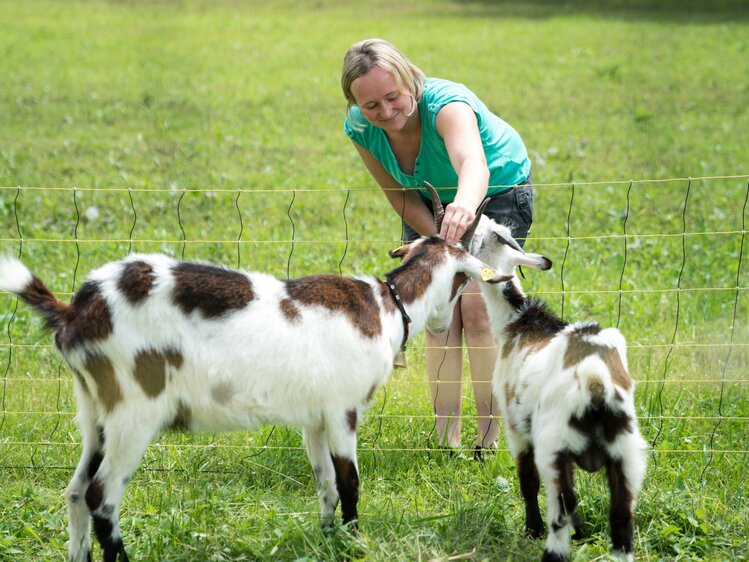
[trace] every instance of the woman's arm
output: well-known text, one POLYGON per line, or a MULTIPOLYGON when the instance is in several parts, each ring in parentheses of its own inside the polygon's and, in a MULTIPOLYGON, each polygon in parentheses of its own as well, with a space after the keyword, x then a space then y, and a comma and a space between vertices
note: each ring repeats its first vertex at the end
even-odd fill
POLYGON ((477 119, 470 106, 462 102, 453 102, 444 106, 438 113, 436 119, 437 130, 444 140, 452 165, 458 176, 457 194, 453 202, 446 206, 440 235, 450 242, 457 242, 475 217, 475 211, 488 192, 489 172, 479 132, 477 119))
POLYGON ((381 163, 366 149, 352 141, 369 172, 381 187, 390 204, 399 216, 412 228, 421 235, 432 235, 436 233, 434 218, 432 214, 423 202, 417 189, 405 189, 389 174, 381 163))

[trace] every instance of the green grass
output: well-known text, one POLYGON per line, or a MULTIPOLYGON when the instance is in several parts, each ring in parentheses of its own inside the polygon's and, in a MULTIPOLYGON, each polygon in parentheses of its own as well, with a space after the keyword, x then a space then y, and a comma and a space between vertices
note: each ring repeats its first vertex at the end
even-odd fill
MULTIPOLYGON (((385 253, 398 242, 399 226, 341 130, 345 105, 338 83, 343 54, 351 42, 382 35, 399 45, 427 74, 464 82, 522 134, 533 158, 537 216, 529 246, 555 261, 551 273, 528 273, 525 287, 544 296, 566 319, 591 318, 619 327, 628 338, 642 431, 653 450, 637 514, 636 550, 640 560, 742 560, 749 557, 747 492, 749 327, 747 211, 749 135, 749 5, 739 1, 517 1, 255 2, 186 0, 61 2, 0 0, 0 251, 18 254, 64 299, 99 264, 132 251, 161 251, 294 277, 319 272, 382 274, 393 266, 385 253)), ((296 429, 278 427, 225 435, 165 434, 150 448, 123 500, 122 525, 131 558, 146 560, 448 560, 536 560, 543 544, 521 536, 523 509, 511 459, 504 446, 484 463, 436 451, 420 338, 409 348, 407 369, 395 372, 373 406, 360 432, 361 536, 320 533, 313 477, 296 429)), ((62 494, 79 454, 71 376, 51 347, 38 318, 0 293, 2 416, 0 423, 0 560, 65 560, 67 522, 62 494)), ((604 477, 579 475, 581 507, 591 539, 574 546, 575 560, 603 559, 609 548, 604 477)), ((465 384, 463 444, 469 449, 475 436, 470 385, 465 384)))

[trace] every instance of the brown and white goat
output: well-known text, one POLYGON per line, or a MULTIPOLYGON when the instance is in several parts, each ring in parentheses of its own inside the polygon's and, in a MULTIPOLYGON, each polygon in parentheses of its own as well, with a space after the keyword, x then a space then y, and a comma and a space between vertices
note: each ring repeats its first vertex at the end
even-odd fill
POLYGON ((106 561, 127 560, 119 524, 119 511, 124 489, 150 443, 161 430, 169 427, 201 431, 246 429, 269 423, 302 426, 303 440, 316 477, 323 524, 331 524, 339 499, 344 523, 356 524, 359 483, 356 450, 356 428, 375 392, 387 379, 397 350, 426 326, 437 332, 447 329, 455 302, 470 275, 478 275, 484 265, 462 248, 434 236, 422 238, 392 253, 404 259, 401 265, 386 275, 386 282, 370 277, 313 276, 283 281, 261 273, 247 273, 204 264, 178 261, 163 255, 134 255, 94 270, 69 304, 60 301, 17 258, 0 258, 0 289, 16 294, 45 316, 56 346, 73 371, 83 449, 81 458, 66 493, 69 516, 69 559, 75 562, 91 560, 90 520, 106 561))
POLYGON ((581 526, 575 511, 577 505, 573 475, 575 464, 590 473, 606 467, 611 498, 609 517, 614 551, 619 556, 631 561, 635 503, 645 474, 645 443, 639 432, 634 404, 634 382, 628 374, 625 339, 616 328, 601 329, 598 324, 589 322, 569 324, 554 315, 543 301, 526 296, 514 271, 519 264, 540 270, 551 269, 551 261, 541 255, 525 253, 512 237, 508 228, 483 216, 471 245, 471 252, 496 270, 497 277, 504 277, 504 282, 481 285, 494 335, 498 343, 499 355, 493 378, 493 389, 504 417, 509 448, 515 460, 526 509, 526 529, 534 538, 543 536, 544 524, 539 511, 538 496, 541 480, 546 488, 549 532, 542 561, 565 560, 569 553, 570 530, 579 531, 581 526))

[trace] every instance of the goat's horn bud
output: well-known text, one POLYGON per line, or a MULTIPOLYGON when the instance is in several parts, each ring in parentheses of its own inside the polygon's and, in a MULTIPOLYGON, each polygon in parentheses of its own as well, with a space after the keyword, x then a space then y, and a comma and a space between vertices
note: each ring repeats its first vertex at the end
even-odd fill
POLYGON ((425 181, 423 183, 431 195, 433 211, 435 220, 436 234, 439 234, 441 230, 442 221, 444 217, 444 208, 439 197, 439 195, 434 187, 429 182, 425 181))
POLYGON ((490 200, 487 196, 478 207, 473 221, 466 230, 461 238, 460 242, 465 248, 469 248, 472 240, 484 211, 490 200))

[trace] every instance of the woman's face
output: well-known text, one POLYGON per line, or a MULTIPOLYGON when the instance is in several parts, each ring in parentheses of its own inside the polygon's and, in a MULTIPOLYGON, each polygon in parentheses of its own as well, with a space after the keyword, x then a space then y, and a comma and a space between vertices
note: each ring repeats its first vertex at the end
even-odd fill
POLYGON ((409 94, 399 91, 396 79, 391 73, 378 67, 373 67, 368 73, 354 80, 351 85, 351 92, 364 118, 373 125, 381 128, 388 132, 397 132, 402 130, 408 119, 414 103, 413 99, 409 94))

